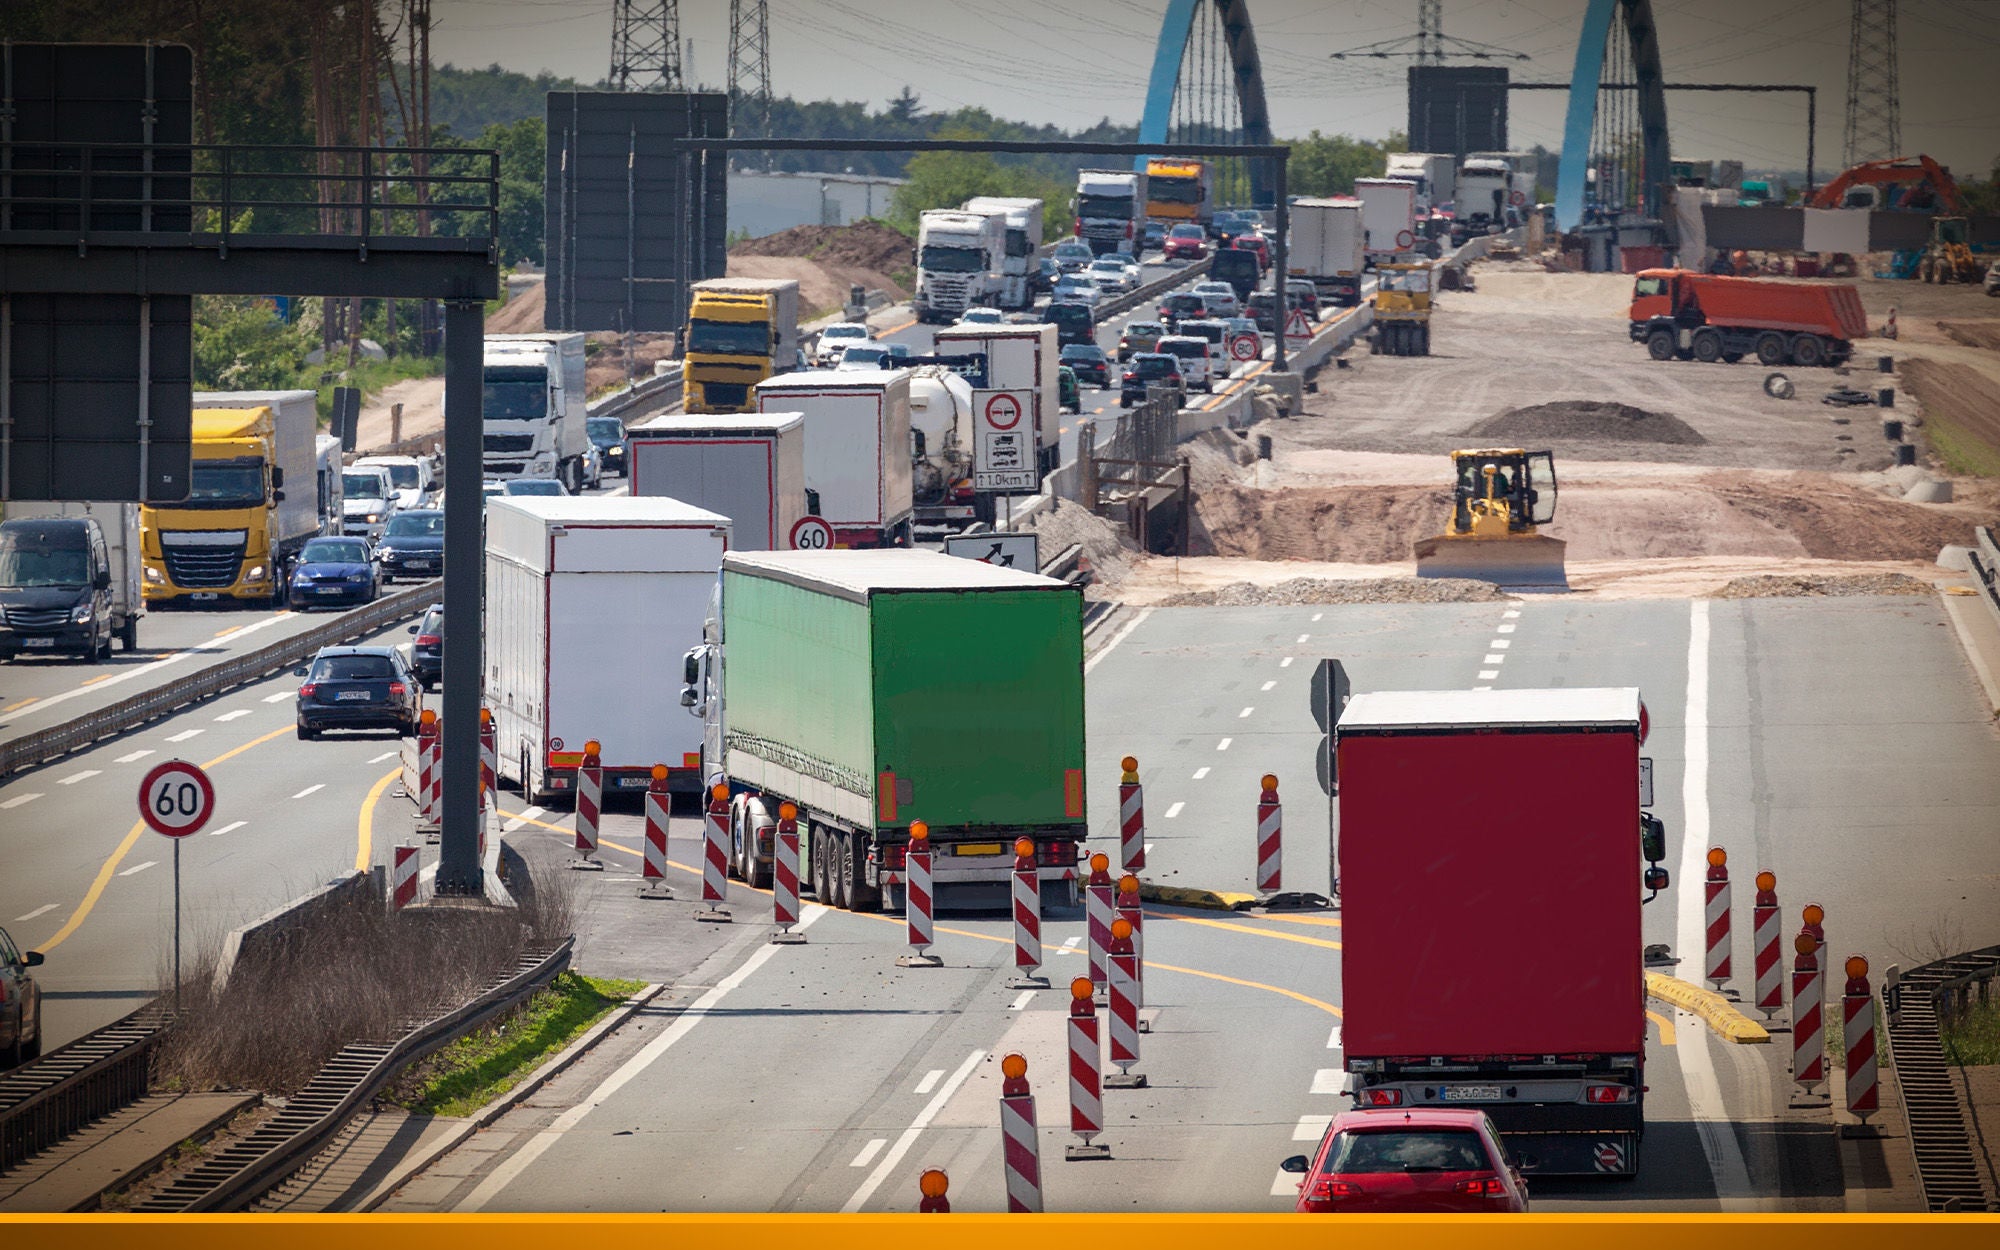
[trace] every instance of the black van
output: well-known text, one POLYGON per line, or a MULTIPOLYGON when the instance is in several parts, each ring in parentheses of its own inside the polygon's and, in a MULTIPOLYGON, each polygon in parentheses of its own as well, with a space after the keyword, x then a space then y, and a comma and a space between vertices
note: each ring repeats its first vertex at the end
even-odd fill
POLYGON ((1225 247, 1214 252, 1209 272, 1209 279, 1227 282, 1236 292, 1240 301, 1247 301, 1258 285, 1261 274, 1261 267, 1255 252, 1225 247))
POLYGON ((11 660, 24 653, 73 652, 92 662, 110 655, 113 633, 112 577, 105 537, 95 518, 14 519, 0 524, 0 658, 11 660))
POLYGON ((1074 344, 1095 344, 1095 323, 1092 309, 1087 305, 1075 302, 1063 301, 1046 304, 1044 311, 1045 321, 1058 327, 1058 346, 1074 344))

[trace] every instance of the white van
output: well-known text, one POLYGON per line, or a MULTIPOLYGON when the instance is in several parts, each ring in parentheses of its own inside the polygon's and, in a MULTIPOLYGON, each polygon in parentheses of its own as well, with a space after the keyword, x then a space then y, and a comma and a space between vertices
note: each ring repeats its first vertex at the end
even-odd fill
POLYGON ((1207 343, 1211 375, 1225 379, 1230 375, 1232 364, 1228 351, 1230 328, 1225 320, 1218 318, 1183 321, 1176 329, 1176 334, 1201 338, 1207 343))
POLYGON ((1178 358, 1190 389, 1209 393, 1213 391, 1213 368, 1210 358, 1208 341, 1204 338, 1191 335, 1163 336, 1156 345, 1156 351, 1172 355, 1178 358))

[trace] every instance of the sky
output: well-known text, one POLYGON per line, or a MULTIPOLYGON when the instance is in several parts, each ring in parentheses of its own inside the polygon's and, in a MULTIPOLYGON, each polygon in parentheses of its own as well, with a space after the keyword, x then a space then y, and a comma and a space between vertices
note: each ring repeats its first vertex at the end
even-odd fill
MULTIPOLYGON (((1007 119, 1075 127, 1105 119, 1137 124, 1166 0, 768 0, 773 88, 794 98, 860 101, 879 107, 908 85, 929 110, 975 105, 1007 119)), ((1280 140, 1314 130, 1376 139, 1405 126, 1404 60, 1332 60, 1335 51, 1415 33, 1417 4, 1412 0, 1249 0, 1275 134, 1280 140)), ((1666 81, 1802 83, 1818 86, 1817 166, 1821 180, 1842 166, 1850 0, 1653 0, 1666 81)), ((1903 149, 1929 154, 1965 176, 1984 176, 2000 159, 2000 0, 1900 0, 1899 47, 1903 149)), ((464 67, 500 66, 596 81, 609 70, 612 0, 433 0, 433 57, 464 67)), ((1668 93, 1668 118, 1675 156, 1743 160, 1750 168, 1801 168, 1807 131, 1804 96, 1668 93)), ((1516 81, 1568 81, 1586 0, 1443 0, 1444 34, 1527 53, 1529 60, 1507 62, 1516 81)), ((683 0, 679 7, 689 82, 719 87, 727 80, 728 0, 683 0)), ((1510 147, 1560 146, 1563 92, 1512 94, 1510 147)))

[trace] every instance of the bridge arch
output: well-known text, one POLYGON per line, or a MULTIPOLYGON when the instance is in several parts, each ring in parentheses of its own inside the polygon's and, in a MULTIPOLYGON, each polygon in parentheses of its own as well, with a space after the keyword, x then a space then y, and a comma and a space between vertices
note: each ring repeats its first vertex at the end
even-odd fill
MULTIPOLYGON (((1178 90, 1187 79, 1187 55, 1193 42, 1198 56, 1205 51, 1198 42, 1219 33, 1226 56, 1228 81, 1212 80, 1204 84, 1233 102, 1237 110, 1226 129, 1231 133, 1207 135, 1202 138, 1252 144, 1273 143, 1258 49, 1246 0, 1169 0, 1149 77, 1146 102, 1139 129, 1139 143, 1174 142, 1174 108, 1178 90)), ((1270 202, 1274 180, 1266 162, 1259 160, 1249 170, 1252 200, 1261 206, 1270 202)), ((1205 76, 1211 70, 1208 64, 1197 64, 1194 71, 1205 76)), ((1146 157, 1135 158, 1135 168, 1143 170, 1146 157)), ((1224 71, 1218 56, 1214 71, 1224 71)))
POLYGON ((1589 0, 1578 42, 1568 96, 1556 201, 1558 227, 1573 231, 1583 220, 1587 207, 1653 218, 1661 213, 1660 191, 1669 180, 1670 151, 1657 28, 1649 0, 1589 0), (1620 174, 1624 187, 1601 186, 1596 206, 1587 206, 1588 170, 1601 165, 1620 174), (1608 129, 1615 151, 1600 151, 1607 132, 1602 99, 1634 96, 1629 111, 1615 103, 1611 112, 1623 120, 1608 129), (1606 92, 1602 87, 1608 56, 1620 81, 1631 85, 1606 92))

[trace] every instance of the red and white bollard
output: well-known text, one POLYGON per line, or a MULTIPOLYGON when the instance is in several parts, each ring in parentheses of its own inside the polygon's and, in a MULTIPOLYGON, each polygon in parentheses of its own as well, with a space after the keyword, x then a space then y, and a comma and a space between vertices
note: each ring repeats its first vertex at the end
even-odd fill
POLYGON ((1121 839, 1120 843, 1122 868, 1128 873, 1145 867, 1145 831, 1143 790, 1138 778, 1136 757, 1126 756, 1121 761, 1121 781, 1119 786, 1121 839))
POLYGON ((1101 1087, 1101 1043, 1094 1001, 1094 985, 1090 977, 1078 977, 1071 982, 1072 1000, 1068 1025, 1070 1128, 1082 1141, 1066 1147, 1065 1158, 1071 1160, 1106 1159, 1112 1157, 1108 1145, 1093 1143, 1092 1138, 1103 1131, 1104 1123, 1101 1087))
POLYGON ((1110 941, 1110 928, 1115 915, 1115 888, 1108 873, 1109 859, 1103 853, 1092 854, 1089 862, 1090 872, 1086 882, 1086 914, 1089 979, 1101 993, 1108 983, 1106 958, 1110 941))
POLYGON ((943 1169, 933 1168, 924 1171, 920 1176, 920 1192, 921 1198, 919 1213, 949 1213, 951 1208, 948 1196, 949 1177, 943 1169))
POLYGON ((1009 1213, 1039 1213, 1043 1210, 1037 1120, 1034 1101, 1026 1076, 1027 1060, 1018 1053, 1010 1053, 1002 1059, 1003 1088, 1000 1111, 1008 1209, 1009 1213))
POLYGON ((416 740, 417 772, 417 787, 415 796, 419 825, 434 827, 440 823, 441 815, 438 803, 438 776, 441 770, 438 718, 435 710, 426 708, 420 714, 416 740))
POLYGON ((1783 1008, 1783 970, 1781 950, 1781 921, 1779 904, 1775 892, 1776 878, 1771 871, 1758 872, 1756 879, 1757 891, 1753 908, 1753 920, 1756 1004, 1770 1022, 1783 1008))
POLYGON ((771 944, 804 944, 807 940, 804 934, 792 932, 792 927, 799 923, 801 912, 799 876, 800 842, 797 824, 797 806, 789 801, 782 801, 779 806, 779 819, 774 836, 773 906, 774 922, 780 929, 771 939, 771 944))
POLYGON ((569 866, 576 869, 602 870, 603 864, 595 858, 598 850, 603 777, 600 741, 592 739, 586 742, 582 759, 578 768, 575 795, 574 848, 581 858, 569 866))
POLYGON ((1732 948, 1730 920, 1731 896, 1726 851, 1720 847, 1712 847, 1707 854, 1708 867, 1705 884, 1705 921, 1706 943, 1705 978, 1719 993, 1732 978, 1731 955, 1732 948))
POLYGON ((1145 1075, 1129 1070, 1139 1061, 1140 1052, 1137 987, 1137 960, 1131 943, 1132 929, 1130 922, 1121 918, 1113 923, 1113 934, 1110 952, 1110 1010, 1111 1014, 1109 1055, 1111 1062, 1119 1067, 1119 1073, 1104 1078, 1103 1085, 1109 1088, 1144 1088, 1148 1081, 1145 1075))
POLYGON ((1817 944, 1809 931, 1802 930, 1796 937, 1792 992, 1793 1078, 1807 1096, 1825 1080, 1822 1006, 1823 984, 1816 956, 1817 944))
POLYGON ((389 902, 392 913, 413 905, 418 901, 419 880, 419 848, 408 844, 401 844, 392 848, 391 881, 389 902))
POLYGON ((1281 864, 1282 810, 1277 791, 1278 781, 1276 775, 1266 774, 1261 779, 1261 792, 1257 806, 1257 889, 1264 894, 1280 890, 1282 877, 1281 864))
POLYGON ((726 783, 718 781, 711 788, 704 826, 704 846, 701 897, 708 909, 696 913, 695 919, 706 922, 729 923, 732 919, 731 914, 723 905, 727 900, 727 862, 729 831, 729 791, 726 783))
POLYGON ((927 821, 913 820, 909 829, 910 840, 905 853, 906 877, 904 886, 907 939, 910 950, 896 960, 899 967, 942 967, 942 959, 928 951, 933 942, 933 899, 932 847, 929 840, 927 821))
POLYGON ((478 854, 483 866, 487 855, 490 813, 497 812, 498 803, 497 786, 497 752, 496 733, 490 708, 482 707, 480 711, 479 746, 480 753, 479 772, 479 787, 478 854))
POLYGON ((1040 933, 1039 872, 1036 860, 1036 847, 1032 840, 1024 837, 1017 840, 1014 846, 1016 858, 1012 879, 1012 899, 1016 976, 1008 985, 1018 989, 1047 988, 1048 980, 1037 973, 1042 961, 1043 948, 1040 933))
POLYGON ((1850 955, 1845 962, 1846 982, 1843 997, 1843 1039, 1845 1051, 1845 1093, 1847 1109, 1865 1123, 1867 1117, 1879 1109, 1879 1097, 1875 1029, 1875 1004, 1867 975, 1869 967, 1867 960, 1859 955, 1850 955))
POLYGON ((644 797, 644 839, 642 869, 643 886, 638 896, 650 899, 668 899, 674 896, 666 884, 668 815, 671 801, 667 788, 669 770, 665 764, 655 764, 651 770, 648 789, 644 797))
MULTIPOLYGON (((1143 979, 1145 962, 1143 948, 1142 904, 1139 878, 1129 873, 1121 877, 1117 884, 1117 918, 1124 919, 1131 927, 1131 940, 1134 952, 1135 984, 1134 997, 1137 1007, 1144 1007, 1143 979)), ((1139 1032, 1150 1032, 1149 1022, 1142 1018, 1139 1024, 1139 1032)))

